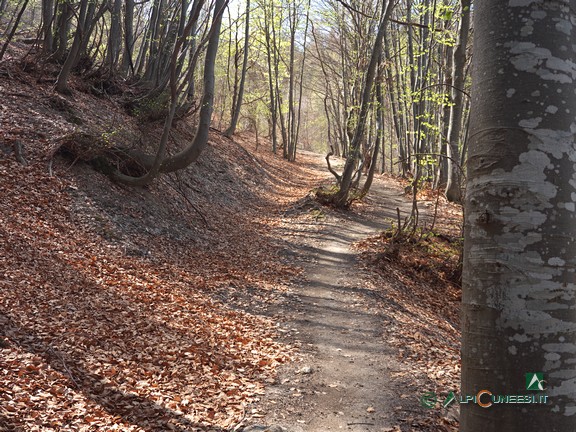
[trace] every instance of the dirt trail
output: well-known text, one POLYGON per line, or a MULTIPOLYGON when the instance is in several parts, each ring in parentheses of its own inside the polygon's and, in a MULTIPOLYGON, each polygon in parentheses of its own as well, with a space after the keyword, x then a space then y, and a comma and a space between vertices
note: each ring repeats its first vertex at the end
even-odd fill
POLYGON ((375 180, 371 193, 370 204, 355 212, 331 212, 325 216, 318 233, 312 235, 300 226, 302 219, 291 219, 292 231, 302 233, 290 244, 291 252, 307 260, 303 280, 295 286, 288 301, 276 312, 286 319, 281 327, 301 342, 305 353, 303 362, 288 367, 282 374, 277 384, 269 388, 262 409, 266 414, 265 421, 266 425, 276 425, 290 432, 323 432, 331 430, 372 431, 401 430, 395 428, 397 417, 403 406, 413 404, 415 395, 409 394, 404 382, 395 376, 397 372, 406 371, 406 367, 398 363, 394 349, 386 343, 384 328, 388 319, 377 305, 379 294, 363 283, 362 272, 355 266, 356 254, 351 248, 352 243, 383 230, 396 215, 397 206, 405 216, 410 210, 410 202, 395 182, 379 178, 375 180))

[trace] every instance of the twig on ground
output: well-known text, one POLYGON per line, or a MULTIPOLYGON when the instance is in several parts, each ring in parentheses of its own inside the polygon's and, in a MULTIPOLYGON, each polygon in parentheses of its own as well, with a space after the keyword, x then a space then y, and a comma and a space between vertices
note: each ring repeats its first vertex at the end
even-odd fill
POLYGON ((23 146, 20 140, 16 140, 13 144, 13 148, 16 160, 22 165, 24 166, 28 166, 28 161, 25 159, 23 146))

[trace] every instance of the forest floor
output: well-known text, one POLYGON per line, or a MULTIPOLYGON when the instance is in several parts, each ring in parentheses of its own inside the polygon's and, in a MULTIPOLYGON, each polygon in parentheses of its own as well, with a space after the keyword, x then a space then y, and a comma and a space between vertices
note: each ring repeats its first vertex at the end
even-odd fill
MULTIPOLYGON (((271 153, 265 140, 258 145, 251 134, 241 134, 230 141, 214 131, 202 158, 187 171, 162 177, 150 187, 135 189, 114 184, 81 156, 88 137, 98 137, 108 145, 131 144, 154 148, 162 123, 123 110, 122 94, 110 95, 106 81, 73 79, 73 96, 64 97, 51 90, 58 69, 29 60, 4 62, 0 68, 0 426, 0 431, 212 431, 265 430, 265 424, 291 431, 321 431, 454 430, 457 411, 422 407, 418 399, 425 392, 445 393, 458 388, 458 290, 449 273, 453 240, 459 236, 459 210, 439 199, 438 235, 401 243, 380 232, 395 220, 397 206, 404 218, 410 207, 399 180, 379 175, 368 198, 344 212, 320 206, 312 198, 311 189, 329 180, 320 155, 302 154, 294 165, 271 153), (426 248, 440 252, 434 262, 426 248), (26 163, 16 156, 20 144, 26 163)), ((174 128, 168 148, 171 153, 191 138, 194 127, 183 119, 174 128)), ((428 226, 436 202, 430 193, 420 202, 428 226)))

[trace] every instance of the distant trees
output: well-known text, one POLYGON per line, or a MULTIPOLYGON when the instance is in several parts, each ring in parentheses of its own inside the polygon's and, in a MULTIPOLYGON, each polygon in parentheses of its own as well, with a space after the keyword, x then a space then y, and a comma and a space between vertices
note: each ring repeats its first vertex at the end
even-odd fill
MULTIPOLYGON (((348 159, 345 171, 336 175, 339 202, 343 205, 370 189, 362 183, 363 176, 376 171, 391 171, 411 179, 415 190, 426 184, 446 190, 448 199, 460 200, 469 106, 469 34, 471 9, 469 0, 398 0, 392 9, 387 1, 333 0, 314 2, 307 0, 241 0, 221 10, 223 24, 214 66, 213 123, 230 137, 239 129, 251 129, 270 138, 272 150, 280 152, 288 161, 296 160, 298 148, 310 148, 348 159)), ((80 73, 104 94, 129 84, 136 95, 129 104, 137 112, 152 111, 150 118, 165 119, 176 102, 174 119, 186 114, 201 115, 204 76, 203 67, 214 22, 215 0, 64 0, 24 0, 19 3, 1 2, 2 42, 5 51, 20 30, 29 34, 28 41, 36 41, 36 52, 43 60, 60 65, 54 84, 56 90, 67 95, 72 91, 71 78, 80 73), (174 73, 177 93, 173 99, 171 84, 174 73)))
POLYGON ((334 198, 326 198, 341 206, 364 194, 367 188, 358 189, 361 176, 380 158, 380 170, 395 171, 411 179, 414 193, 425 184, 435 187, 451 186, 447 194, 450 200, 459 201, 461 192, 462 164, 468 118, 468 36, 470 25, 470 2, 415 0, 394 2, 395 8, 387 8, 377 3, 335 0, 327 3, 319 18, 315 19, 312 29, 315 49, 313 66, 323 78, 321 90, 328 137, 333 153, 347 158, 344 173, 335 175, 339 189, 334 198), (369 66, 375 46, 380 52, 378 71, 372 74, 369 66), (384 11, 390 11, 383 28, 378 25, 384 11), (383 86, 381 101, 377 101, 377 90, 383 86), (382 155, 374 155, 376 147, 382 155), (377 34, 382 43, 377 46, 377 34))
POLYGON ((349 202, 349 196, 355 170, 361 156, 361 146, 367 126, 369 107, 372 103, 373 99, 373 92, 378 63, 381 56, 384 35, 389 17, 392 11, 393 1, 384 1, 382 5, 382 9, 380 21, 370 54, 370 59, 363 79, 360 103, 360 107, 351 132, 351 138, 347 157, 343 172, 339 180, 339 191, 335 194, 333 202, 339 206, 346 206, 349 202))

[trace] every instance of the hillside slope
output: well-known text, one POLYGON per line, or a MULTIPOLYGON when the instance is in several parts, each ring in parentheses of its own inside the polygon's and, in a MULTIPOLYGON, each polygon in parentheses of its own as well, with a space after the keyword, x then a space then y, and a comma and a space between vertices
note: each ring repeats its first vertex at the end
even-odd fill
MULTIPOLYGON (((259 399, 264 381, 272 379, 276 365, 288 360, 293 347, 277 343, 274 323, 259 313, 275 301, 270 286, 277 292, 299 269, 283 264, 278 243, 269 234, 269 218, 283 203, 304 195, 315 180, 302 166, 288 166, 267 151, 246 150, 250 141, 233 142, 214 132, 200 161, 184 172, 161 178, 148 188, 135 189, 117 185, 77 157, 68 158, 61 148, 83 134, 101 136, 113 142, 131 139, 153 147, 162 123, 144 123, 128 115, 116 99, 88 94, 90 84, 77 82, 73 97, 64 98, 53 92, 45 71, 30 63, 4 64, 0 74, 1 111, 0 118, 0 351, 0 430, 44 431, 93 430, 153 431, 211 429, 222 430, 236 423, 243 414, 243 404, 259 399), (28 165, 19 164, 14 149, 19 142, 28 165)), ((173 134, 172 148, 190 137, 191 125, 181 120, 173 134)))

